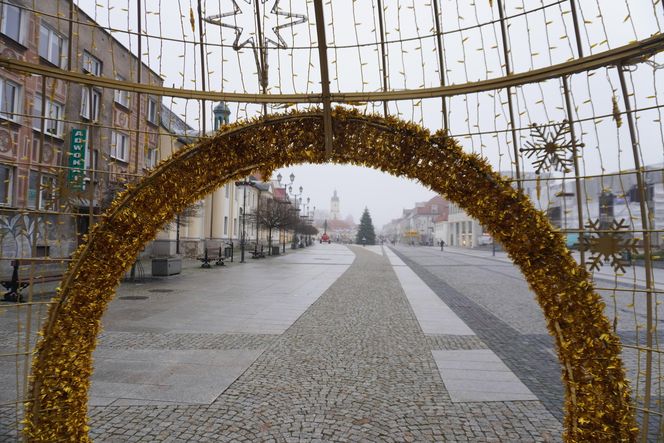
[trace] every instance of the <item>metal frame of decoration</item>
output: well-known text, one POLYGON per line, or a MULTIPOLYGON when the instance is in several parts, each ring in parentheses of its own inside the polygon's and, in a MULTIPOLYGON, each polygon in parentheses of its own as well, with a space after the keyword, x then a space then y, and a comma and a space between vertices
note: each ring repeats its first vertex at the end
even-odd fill
MULTIPOLYGON (((334 162, 374 166, 392 174, 412 177, 446 195, 484 223, 506 247, 530 283, 544 311, 550 332, 555 337, 563 370, 566 393, 565 439, 569 441, 632 441, 637 437, 633 409, 619 356, 620 344, 602 314, 603 305, 588 279, 588 272, 571 259, 558 232, 553 231, 545 217, 477 157, 467 155, 442 132, 432 135, 417 126, 395 120, 355 115, 332 109, 332 103, 361 103, 382 100, 387 114, 387 101, 437 97, 446 110, 446 98, 483 91, 507 90, 514 157, 519 159, 515 120, 511 102, 514 87, 555 78, 562 79, 565 105, 572 132, 575 123, 568 76, 604 67, 614 67, 618 73, 624 110, 621 114, 617 98, 612 99, 614 120, 619 127, 624 115, 632 144, 639 191, 646 269, 650 270, 650 233, 636 127, 624 76, 625 67, 664 50, 664 36, 658 35, 617 48, 593 54, 583 53, 575 1, 569 2, 576 43, 576 58, 556 65, 515 73, 511 70, 503 0, 497 0, 505 70, 503 77, 455 85, 445 85, 440 26, 436 21, 441 87, 397 90, 388 89, 385 56, 383 49, 383 83, 380 91, 330 93, 322 0, 314 0, 321 72, 321 93, 303 94, 249 94, 215 91, 199 90, 160 87, 140 82, 130 83, 0 56, 0 68, 71 82, 138 93, 192 99, 266 104, 317 103, 324 111, 270 118, 227 128, 213 139, 204 140, 163 164, 146 179, 119 198, 109 212, 109 218, 95 228, 88 243, 79 250, 49 316, 35 361, 32 394, 26 416, 26 434, 32 440, 87 440, 86 410, 92 352, 99 327, 99 320, 118 283, 118 273, 132 260, 138 249, 155 234, 158 225, 189 201, 231 180, 240 179, 252 170, 306 162, 317 163, 334 162), (209 182, 191 192, 180 179, 190 175, 205 177, 209 182), (218 159, 225 167, 225 173, 212 171, 204 160, 218 159), (164 193, 153 193, 158 184, 173 192, 173 201, 163 201, 164 193), (281 139, 300 143, 287 149, 273 145, 281 139), (376 131, 390 138, 370 146, 376 131), (182 167, 195 168, 196 174, 176 174, 182 167), (137 235, 118 237, 117 232, 130 232, 137 235), (260 140, 266 144, 251 144, 250 140, 260 140), (412 162, 414 157, 432 162, 412 162)), ((646 356, 642 441, 647 439, 654 345, 652 316, 647 317, 645 347, 639 348, 646 356)), ((648 309, 655 305, 653 277, 648 270, 644 292, 648 309)), ((581 213, 579 168, 574 154, 579 230, 584 231, 581 213)), ((139 7, 138 53, 141 58, 141 24, 139 7)), ((204 47, 201 43, 201 71, 205 79, 204 47)), ((515 161, 516 183, 520 185, 520 163, 515 161)), ((204 43, 202 25, 199 21, 199 41, 204 43)), ((202 129, 205 133, 205 109, 203 105, 202 129)), ((384 49, 384 33, 381 28, 381 45, 384 49)), ((444 128, 448 114, 443 112, 444 128)), ((437 12, 439 1, 432 1, 437 12)), ((199 19, 202 3, 198 1, 199 19)))
POLYGON ((537 297, 557 346, 565 389, 565 440, 570 441, 634 441, 637 433, 629 387, 620 357, 621 345, 603 312, 604 305, 594 289, 587 271, 575 261, 566 248, 563 238, 522 193, 517 191, 478 156, 464 153, 459 145, 442 131, 434 134, 414 124, 388 117, 368 116, 338 108, 331 113, 336 133, 334 150, 328 154, 324 148, 324 114, 319 111, 301 112, 226 126, 214 137, 201 140, 162 163, 148 176, 118 197, 103 220, 94 227, 86 243, 77 250, 44 326, 34 361, 30 400, 27 404, 24 430, 29 441, 89 440, 86 414, 92 359, 102 316, 124 271, 164 224, 181 210, 225 183, 242 178, 255 169, 268 177, 275 168, 300 163, 337 163, 370 166, 394 175, 415 179, 454 202, 478 219, 504 247, 521 270, 537 297))

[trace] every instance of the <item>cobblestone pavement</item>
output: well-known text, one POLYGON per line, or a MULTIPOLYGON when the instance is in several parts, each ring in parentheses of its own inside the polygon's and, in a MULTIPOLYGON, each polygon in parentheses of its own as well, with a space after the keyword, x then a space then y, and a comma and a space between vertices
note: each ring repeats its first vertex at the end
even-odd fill
MULTIPOLYGON (((435 248, 396 247, 395 251, 438 295, 449 306, 467 323, 484 343, 499 356, 503 361, 542 402, 553 415, 562 420, 562 406, 563 397, 559 365, 552 340, 546 329, 541 311, 519 271, 503 253, 492 258, 491 251, 482 251, 448 248, 442 253, 435 248)), ((644 297, 634 297, 632 293, 599 290, 607 305, 606 315, 616 323, 618 334, 625 345, 645 345, 645 333, 634 333, 636 322, 646 324, 644 297)), ((644 382, 645 352, 638 353, 633 348, 624 347, 621 355, 634 391, 638 389, 643 396, 644 382), (636 383, 636 374, 641 371, 640 381, 636 383)), ((663 405, 658 378, 662 378, 661 364, 655 362, 650 410, 662 411, 663 405)), ((658 441, 658 434, 662 421, 657 415, 652 415, 650 420, 649 441, 658 441)), ((664 342, 664 321, 661 316, 656 320, 657 328, 656 341, 664 342)), ((627 285, 618 283, 618 288, 629 289, 627 285)), ((608 282, 603 281, 596 284, 606 287, 608 282)), ((641 397, 638 405, 645 407, 641 397)), ((661 358, 656 354, 655 359, 661 358)))
POLYGON ((561 430, 559 422, 537 401, 469 403, 451 403, 431 354, 431 349, 471 349, 484 347, 478 339, 443 336, 424 337, 391 267, 385 258, 359 248, 352 248, 358 256, 353 264, 285 333, 271 341, 265 351, 244 374, 210 405, 183 406, 179 405, 94 407, 90 409, 92 436, 99 442, 172 441, 508 441, 558 441, 561 430))
POLYGON ((425 337, 428 345, 431 350, 462 350, 485 349, 487 348, 486 344, 480 340, 477 336, 455 335, 426 335, 425 337))
POLYGON ((394 248, 401 259, 464 321, 468 324, 482 341, 499 356, 502 360, 539 399, 551 414, 562 421, 563 392, 560 368, 554 349, 553 339, 547 333, 542 314, 523 279, 519 279, 518 271, 511 264, 495 263, 487 260, 448 253, 439 254, 434 248, 394 248), (465 264, 467 270, 472 266, 472 272, 459 272, 460 266, 465 264))
POLYGON ((279 335, 269 334, 223 334, 201 333, 142 333, 120 332, 105 332, 100 334, 98 346, 102 348, 147 349, 186 350, 188 349, 207 350, 255 349, 264 349, 279 335))

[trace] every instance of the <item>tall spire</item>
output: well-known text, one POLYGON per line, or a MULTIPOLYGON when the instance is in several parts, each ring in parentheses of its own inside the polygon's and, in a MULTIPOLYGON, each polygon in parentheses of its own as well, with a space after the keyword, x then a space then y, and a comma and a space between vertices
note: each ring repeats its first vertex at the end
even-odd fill
POLYGON ((336 220, 340 218, 339 209, 340 205, 339 204, 339 200, 336 189, 335 188, 333 195, 331 199, 331 206, 330 213, 333 220, 336 220))

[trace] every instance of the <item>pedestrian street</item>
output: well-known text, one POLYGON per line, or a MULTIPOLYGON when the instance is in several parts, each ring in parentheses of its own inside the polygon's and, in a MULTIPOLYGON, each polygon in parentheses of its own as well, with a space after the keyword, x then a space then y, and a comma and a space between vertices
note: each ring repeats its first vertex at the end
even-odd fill
MULTIPOLYGON (((555 379, 533 380, 533 373, 513 370, 512 350, 494 349, 484 334, 491 324, 475 325, 463 319, 437 292, 441 289, 419 277, 420 267, 406 256, 431 249, 318 244, 277 257, 210 269, 186 268, 181 276, 122 286, 103 319, 104 327, 96 352, 89 407, 91 435, 97 442, 174 441, 560 441, 562 404, 551 401, 559 398, 560 382, 555 379)), ((542 377, 559 371, 552 353, 547 351, 549 368, 542 377)), ((483 272, 478 267, 467 272, 483 272)))

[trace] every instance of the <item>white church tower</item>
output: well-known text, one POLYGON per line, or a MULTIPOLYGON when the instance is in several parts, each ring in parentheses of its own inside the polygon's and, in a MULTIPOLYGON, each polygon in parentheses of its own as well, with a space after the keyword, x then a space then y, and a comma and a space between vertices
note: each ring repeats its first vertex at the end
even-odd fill
POLYGON ((334 189, 334 193, 331 199, 331 206, 330 213, 332 220, 338 220, 340 215, 339 210, 339 199, 337 195, 337 191, 335 190, 334 189))

